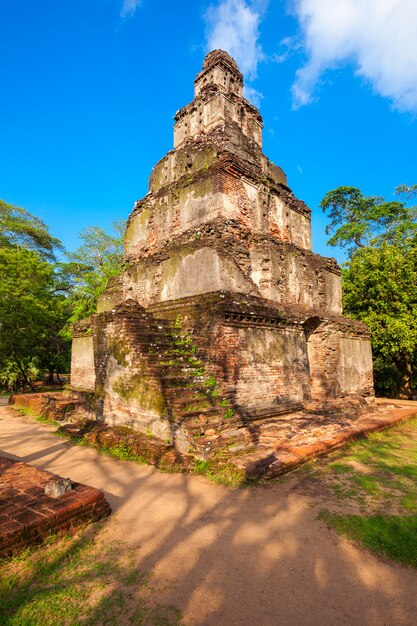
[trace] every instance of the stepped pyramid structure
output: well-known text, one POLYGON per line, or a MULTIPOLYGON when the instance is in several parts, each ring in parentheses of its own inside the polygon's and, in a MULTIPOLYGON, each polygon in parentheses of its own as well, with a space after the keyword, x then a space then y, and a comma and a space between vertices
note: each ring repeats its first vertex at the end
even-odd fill
POLYGON ((311 252, 310 209, 293 195, 282 170, 262 153, 262 119, 258 110, 242 96, 243 79, 236 63, 226 52, 216 50, 208 54, 195 81, 194 100, 175 114, 174 147, 151 171, 148 195, 135 203, 125 234, 125 268, 121 276, 112 282, 97 304, 97 313, 74 327, 71 380, 72 390, 93 399, 97 417, 109 424, 130 426, 172 446, 179 453, 207 459, 218 451, 248 450, 256 444, 250 434, 263 422, 282 418, 338 398, 371 398, 373 394, 372 360, 368 329, 362 324, 342 316, 340 270, 335 261, 311 252))

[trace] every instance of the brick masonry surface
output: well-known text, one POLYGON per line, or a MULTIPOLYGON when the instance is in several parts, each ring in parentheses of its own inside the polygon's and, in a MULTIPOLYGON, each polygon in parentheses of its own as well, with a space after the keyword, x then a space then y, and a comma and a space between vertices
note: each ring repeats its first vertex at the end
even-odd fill
MULTIPOLYGON (((368 403, 350 398, 341 398, 328 403, 325 408, 321 403, 313 402, 299 411, 283 409, 282 414, 271 416, 263 415, 242 422, 237 417, 214 421, 217 408, 199 409, 187 427, 199 447, 198 454, 215 466, 231 466, 247 479, 270 478, 290 471, 309 460, 329 453, 351 441, 364 437, 371 433, 389 428, 417 415, 417 401, 381 399, 368 403)), ((58 431, 76 440, 84 437, 91 445, 98 448, 116 446, 121 446, 133 455, 139 455, 152 465, 184 471, 193 470, 195 457, 189 454, 180 454, 167 443, 155 437, 150 437, 126 427, 110 426, 100 421, 88 419, 76 419, 60 426, 58 431)), ((14 405, 19 406, 23 397, 24 405, 32 409, 39 404, 38 394, 28 394, 24 396, 14 396, 14 405)))
POLYGON ((99 298, 96 313, 74 325, 70 387, 79 404, 69 398, 61 407, 54 398, 47 402, 48 417, 53 403, 65 422, 74 411, 82 418, 82 399, 86 417, 96 419, 110 427, 127 427, 159 440, 158 447, 170 446, 174 455, 215 463, 221 454, 257 448, 263 456, 262 437, 253 437, 251 423, 265 419, 267 432, 282 430, 281 416, 286 413, 296 429, 309 430, 313 416, 308 411, 309 403, 317 401, 336 430, 346 407, 357 401, 361 416, 374 397, 372 359, 369 330, 363 323, 342 316, 341 272, 335 259, 321 257, 312 251, 310 209, 290 191, 284 171, 272 163, 262 151, 262 117, 243 96, 242 76, 235 61, 223 50, 209 52, 196 79, 193 101, 175 114, 174 147, 152 169, 147 196, 136 202, 129 218, 124 239, 124 269, 99 298), (341 406, 330 415, 325 405, 340 398, 341 406), (296 412, 307 409, 300 421, 296 412), (269 418, 279 420, 273 429, 269 418))
POLYGON ((316 412, 312 405, 310 411, 289 414, 276 418, 259 421, 248 428, 248 433, 254 444, 253 450, 246 452, 242 449, 236 456, 231 455, 230 462, 243 472, 247 479, 262 477, 269 478, 288 472, 311 459, 326 455, 352 441, 365 437, 371 433, 387 429, 415 416, 417 412, 417 402, 404 402, 392 400, 379 399, 376 403, 369 406, 367 410, 357 404, 338 402, 328 408, 327 413, 316 412))
POLYGON ((110 507, 101 491, 89 486, 73 482, 71 490, 58 497, 45 496, 45 486, 53 481, 60 480, 59 476, 12 459, 0 457, 0 557, 11 556, 31 545, 40 542, 50 534, 67 532, 78 525, 98 520, 110 515, 110 507))

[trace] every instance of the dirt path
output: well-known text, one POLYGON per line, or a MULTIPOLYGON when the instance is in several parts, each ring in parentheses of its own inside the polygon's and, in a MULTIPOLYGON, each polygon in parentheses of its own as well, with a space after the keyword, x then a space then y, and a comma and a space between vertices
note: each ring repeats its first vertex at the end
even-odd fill
POLYGON ((312 625, 415 625, 417 621, 417 572, 376 558, 336 535, 317 519, 321 499, 305 495, 295 479, 250 489, 231 491, 196 476, 164 474, 153 468, 103 457, 92 450, 75 446, 50 434, 51 428, 17 414, 11 408, 0 407, 0 452, 42 468, 104 490, 114 512, 102 532, 106 541, 115 540, 135 549, 144 569, 153 571, 153 582, 158 589, 156 601, 179 607, 186 625, 222 626, 227 625, 263 626, 312 625))

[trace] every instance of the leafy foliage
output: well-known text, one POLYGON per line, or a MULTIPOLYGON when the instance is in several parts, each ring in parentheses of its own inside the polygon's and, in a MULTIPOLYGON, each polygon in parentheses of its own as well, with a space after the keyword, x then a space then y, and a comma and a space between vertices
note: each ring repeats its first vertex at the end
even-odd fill
POLYGON ((363 196, 359 189, 352 187, 340 187, 326 194, 321 204, 324 211, 329 211, 331 222, 326 231, 335 233, 327 243, 349 248, 350 258, 343 268, 344 306, 346 313, 366 323, 371 330, 375 369, 375 384, 377 392, 384 395, 412 397, 416 393, 417 379, 417 207, 406 205, 406 201, 417 194, 417 184, 410 187, 403 186, 397 188, 397 193, 405 200, 400 202, 385 202, 383 198, 363 196))
POLYGON ((72 323, 88 316, 95 311, 96 301, 105 289, 110 279, 119 275, 122 269, 123 247, 123 234, 125 226, 124 222, 115 222, 114 227, 114 234, 109 234, 99 227, 89 227, 80 234, 83 244, 73 253, 68 253, 69 263, 63 265, 63 270, 71 278, 73 286, 71 297, 72 313, 70 321, 72 323))
POLYGON ((11 359, 5 359, 1 365, 0 374, 0 389, 3 389, 9 392, 16 392, 24 388, 28 380, 31 382, 37 380, 42 374, 37 364, 35 359, 28 360, 26 364, 25 363, 24 376, 22 373, 16 363, 11 359))
MULTIPOLYGON (((407 207, 404 201, 387 202, 383 198, 375 196, 364 196, 358 188, 342 186, 327 193, 319 205, 328 214, 331 223, 326 227, 326 234, 332 234, 328 245, 346 247, 351 253, 356 249, 383 242, 397 239, 403 235, 407 236, 412 232, 417 233, 416 221, 417 211, 416 207, 407 207)), ((397 193, 406 199, 413 195, 417 189, 416 185, 409 187, 404 185, 397 188, 397 193)))
POLYGON ((55 249, 62 249, 62 245, 60 241, 50 235, 48 228, 41 219, 32 215, 24 209, 7 203, 0 199, 0 248, 22 247, 26 249, 35 250, 43 257, 49 259, 53 259, 55 249))
POLYGON ((115 223, 115 234, 108 234, 98 227, 89 227, 81 233, 82 244, 78 250, 68 255, 69 262, 57 262, 55 256, 56 251, 64 251, 59 240, 51 236, 45 223, 22 208, 0 201, 0 385, 4 388, 16 389, 22 386, 22 381, 30 386, 36 368, 67 372, 69 366, 70 324, 93 313, 97 299, 106 287, 109 280, 121 272, 124 224, 115 223))
POLYGON ((357 251, 343 271, 344 287, 344 302, 345 310, 356 319, 365 322, 371 329, 374 358, 376 391, 383 395, 412 397, 415 392, 417 371, 417 245, 411 245, 406 249, 402 246, 383 242, 379 247, 367 247, 357 251))
POLYGON ((0 365, 9 372, 12 362, 26 383, 30 385, 29 371, 34 364, 50 366, 59 364, 59 358, 68 355, 68 347, 59 335, 68 315, 68 303, 62 292, 59 277, 56 273, 52 264, 42 258, 38 252, 22 248, 0 248, 0 365))

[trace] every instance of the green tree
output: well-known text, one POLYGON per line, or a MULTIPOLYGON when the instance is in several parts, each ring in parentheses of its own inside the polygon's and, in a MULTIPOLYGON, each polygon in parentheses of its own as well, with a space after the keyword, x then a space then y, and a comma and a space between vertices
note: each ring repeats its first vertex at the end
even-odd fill
POLYGON ((83 243, 75 252, 68 254, 69 262, 62 267, 72 281, 72 292, 71 296, 72 314, 70 319, 71 323, 88 316, 95 311, 97 299, 104 291, 110 279, 120 274, 122 270, 124 222, 115 222, 113 228, 115 233, 109 234, 99 227, 90 227, 82 231, 80 235, 83 243))
POLYGON ((376 391, 382 395, 412 397, 416 394, 417 378, 417 245, 411 246, 406 250, 401 246, 383 242, 380 246, 363 248, 357 251, 343 269, 344 304, 345 310, 349 315, 366 323, 371 331, 374 362, 376 391))
POLYGON ((0 251, 0 366, 10 368, 10 363, 14 364, 25 382, 32 387, 27 371, 34 365, 34 361, 49 368, 55 366, 64 353, 68 354, 68 345, 58 336, 68 317, 68 301, 63 292, 63 285, 52 264, 41 257, 39 252, 21 247, 2 247, 0 251))
POLYGON ((69 364, 70 324, 93 313, 97 299, 104 290, 109 279, 120 273, 122 266, 124 224, 115 223, 115 233, 109 234, 99 227, 89 227, 81 233, 82 244, 78 250, 68 256, 69 262, 56 262, 56 252, 65 252, 60 241, 51 236, 45 223, 22 208, 0 201, 0 382, 11 381, 12 386, 22 380, 29 385, 37 367, 48 370, 52 380, 54 371, 67 370, 69 364))
POLYGON ((62 250, 62 243, 57 239, 52 237, 47 226, 41 219, 34 216, 24 209, 7 203, 0 199, 0 248, 13 248, 20 247, 37 251, 43 257, 49 259, 55 259, 55 250, 62 250))
POLYGON ((347 314, 366 323, 370 327, 374 360, 376 392, 384 395, 412 397, 416 394, 417 378, 417 214, 415 206, 407 206, 406 201, 416 196, 417 186, 400 186, 397 191, 404 200, 396 202, 385 202, 383 198, 365 197, 358 189, 351 187, 341 187, 326 194, 321 204, 324 211, 328 211, 331 222, 326 232, 334 234, 329 241, 330 245, 346 247, 349 251, 349 259, 342 267, 344 309, 347 314))
POLYGON ((385 241, 391 241, 402 236, 408 237, 416 231, 417 207, 407 207, 406 201, 417 192, 417 184, 410 187, 403 185, 395 190, 404 200, 386 202, 383 197, 373 196, 364 196, 358 188, 345 186, 339 187, 327 193, 321 201, 320 206, 328 215, 330 223, 326 228, 326 234, 333 234, 328 243, 329 245, 347 248, 350 253, 357 249, 372 245, 377 245, 385 241))

